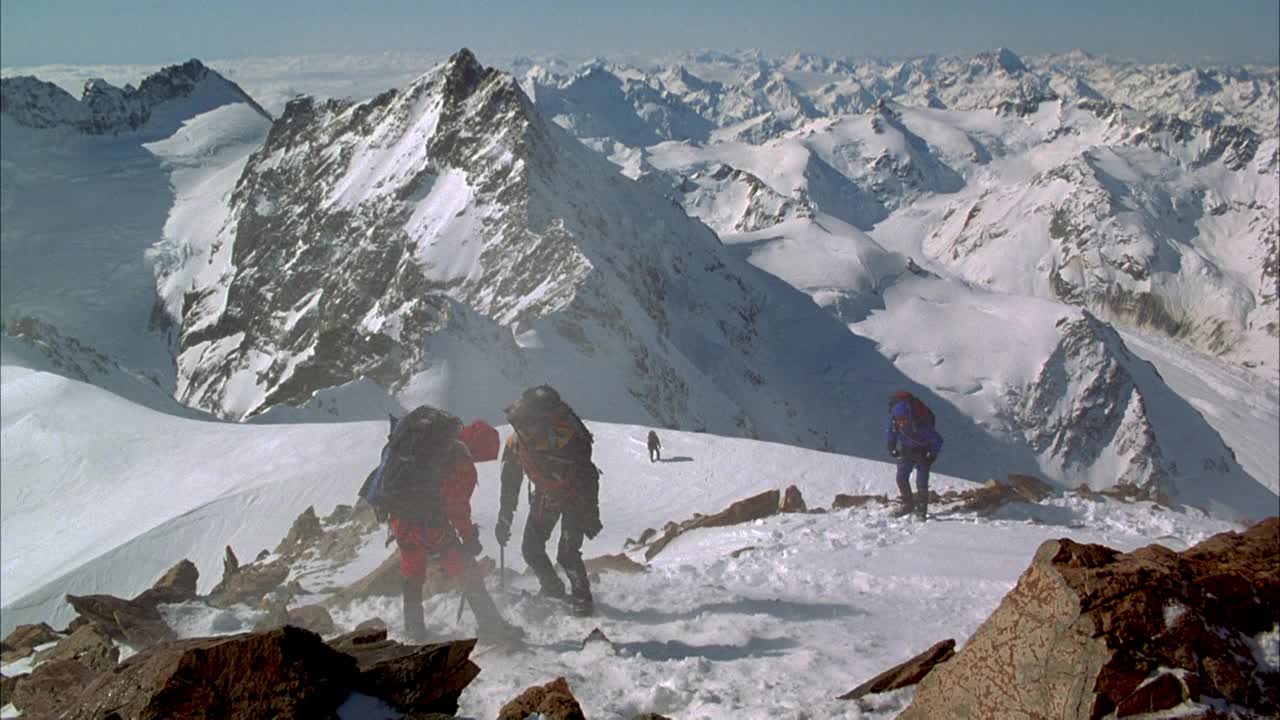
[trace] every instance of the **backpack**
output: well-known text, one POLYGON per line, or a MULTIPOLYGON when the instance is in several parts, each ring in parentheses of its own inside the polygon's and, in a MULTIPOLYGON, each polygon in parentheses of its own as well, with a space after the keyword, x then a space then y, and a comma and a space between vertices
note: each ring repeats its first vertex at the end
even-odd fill
POLYGON ((416 519, 425 519, 441 514, 439 491, 443 482, 452 471, 459 454, 467 452, 465 447, 458 439, 462 424, 458 417, 424 404, 398 420, 393 419, 387 442, 383 449, 380 464, 369 474, 359 495, 372 506, 380 521, 390 512, 416 519))
POLYGON ((576 474, 575 471, 599 473, 591 460, 593 436, 579 417, 551 386, 541 385, 525 391, 520 399, 507 410, 507 418, 533 454, 540 467, 555 474, 576 474))
POLYGON ((906 401, 910 409, 913 429, 923 425, 931 428, 935 427, 935 416, 932 410, 922 401, 909 392, 905 391, 897 391, 890 395, 889 402, 890 413, 897 402, 906 401))

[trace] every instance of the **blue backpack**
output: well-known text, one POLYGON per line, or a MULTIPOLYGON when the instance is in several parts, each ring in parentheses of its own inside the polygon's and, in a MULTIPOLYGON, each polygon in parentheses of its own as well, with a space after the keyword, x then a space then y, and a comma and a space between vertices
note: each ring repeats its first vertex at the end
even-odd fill
POLYGON ((452 469, 461 445, 458 436, 462 422, 449 413, 425 405, 417 408, 401 419, 389 417, 388 439, 382 451, 379 465, 370 472, 358 495, 372 506, 379 521, 385 520, 388 513, 394 511, 400 516, 423 518, 440 513, 439 490, 444 479, 452 469))

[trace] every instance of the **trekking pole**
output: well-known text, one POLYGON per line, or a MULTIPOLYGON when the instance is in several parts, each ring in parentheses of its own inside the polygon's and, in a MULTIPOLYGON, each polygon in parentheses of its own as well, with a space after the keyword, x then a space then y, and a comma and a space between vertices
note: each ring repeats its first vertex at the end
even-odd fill
POLYGON ((500 545, 500 590, 505 594, 505 545, 500 545))
POLYGON ((455 619, 455 625, 460 623, 466 602, 465 589, 460 596, 460 600, 455 619))

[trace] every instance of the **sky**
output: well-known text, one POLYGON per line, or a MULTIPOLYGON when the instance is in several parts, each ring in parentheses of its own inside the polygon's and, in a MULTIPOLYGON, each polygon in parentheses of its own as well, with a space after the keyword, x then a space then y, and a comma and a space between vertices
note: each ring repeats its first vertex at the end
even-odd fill
POLYGON ((484 56, 549 53, 572 56, 627 52, 649 55, 681 50, 754 48, 771 53, 799 50, 837 55, 906 57, 934 52, 963 54, 1003 47, 1026 54, 1078 50, 1140 60, 1280 63, 1280 4, 1272 0, 1155 0, 1059 2, 914 0, 892 2, 737 0, 652 0, 642 3, 584 0, 529 3, 512 0, 479 0, 463 3, 434 0, 386 0, 370 6, 332 0, 221 1, 121 0, 3 0, 0 4, 0 65, 7 67, 58 64, 167 64, 195 57, 205 60, 329 53, 415 52, 448 53, 465 46, 484 56))

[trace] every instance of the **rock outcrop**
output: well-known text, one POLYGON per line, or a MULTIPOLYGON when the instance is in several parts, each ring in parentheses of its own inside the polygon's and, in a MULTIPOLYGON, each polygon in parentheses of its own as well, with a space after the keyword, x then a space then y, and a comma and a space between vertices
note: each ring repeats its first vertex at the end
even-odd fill
POLYGON ((1179 554, 1156 544, 1128 553, 1063 539, 1044 542, 1014 588, 956 656, 921 681, 912 704, 901 716, 905 720, 942 717, 957 718, 1028 717, 1092 720, 1166 710, 1186 703, 1234 717, 1274 717, 1280 710, 1280 673, 1255 654, 1256 638, 1280 624, 1280 530, 1280 518, 1273 517, 1242 533, 1221 533, 1179 554))
POLYGON ((563 676, 544 685, 531 687, 503 706, 498 714, 498 720, 522 720, 535 715, 546 720, 585 720, 585 715, 563 676))
POLYGON ((937 643, 921 653, 881 673, 837 698, 843 700, 853 700, 869 694, 891 691, 916 684, 937 666, 953 657, 955 653, 955 639, 948 639, 937 643))

